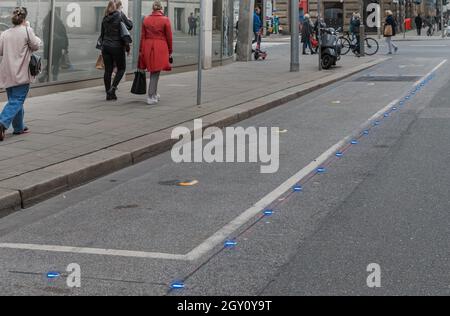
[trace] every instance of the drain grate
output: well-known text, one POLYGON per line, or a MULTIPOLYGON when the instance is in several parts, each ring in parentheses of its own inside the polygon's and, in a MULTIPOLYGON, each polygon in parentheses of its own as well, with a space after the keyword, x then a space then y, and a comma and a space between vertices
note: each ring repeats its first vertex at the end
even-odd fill
POLYGON ((353 82, 415 82, 420 80, 422 78, 419 76, 365 76, 354 79, 353 82))

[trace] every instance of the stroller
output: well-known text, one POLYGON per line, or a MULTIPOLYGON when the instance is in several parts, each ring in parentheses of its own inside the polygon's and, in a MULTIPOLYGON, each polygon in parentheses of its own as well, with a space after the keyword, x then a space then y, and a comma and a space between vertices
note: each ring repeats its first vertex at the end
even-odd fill
POLYGON ((255 41, 254 42, 252 48, 252 52, 254 53, 254 57, 256 61, 260 59, 264 60, 266 59, 268 55, 266 51, 262 51, 261 49, 262 35, 262 31, 258 33, 258 34, 255 41))

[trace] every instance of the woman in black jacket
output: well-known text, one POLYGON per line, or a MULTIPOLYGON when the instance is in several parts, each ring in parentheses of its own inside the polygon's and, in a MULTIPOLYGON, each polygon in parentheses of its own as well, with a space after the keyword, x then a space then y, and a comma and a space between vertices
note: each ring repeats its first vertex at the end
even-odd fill
POLYGON ((127 43, 123 42, 121 34, 121 24, 123 22, 128 30, 132 29, 133 25, 132 21, 129 20, 123 12, 119 11, 115 1, 109 1, 102 24, 101 32, 102 54, 105 66, 104 83, 107 96, 106 100, 117 100, 116 91, 118 86, 126 71, 126 51, 128 46, 127 43), (117 72, 113 82, 111 84, 114 67, 117 67, 117 72))

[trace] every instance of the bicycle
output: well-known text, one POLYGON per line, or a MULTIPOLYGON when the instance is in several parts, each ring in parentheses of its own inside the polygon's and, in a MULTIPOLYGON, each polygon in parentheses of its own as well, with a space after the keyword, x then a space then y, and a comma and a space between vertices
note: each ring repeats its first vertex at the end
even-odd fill
MULTIPOLYGON (((350 49, 351 50, 356 54, 357 50, 356 49, 356 36, 352 36, 351 37, 350 32, 345 32, 343 36, 342 34, 339 39, 341 46, 341 55, 345 55, 349 53, 350 49)), ((369 56, 372 56, 376 54, 379 50, 379 45, 378 41, 371 37, 366 37, 365 40, 365 54, 369 56)))

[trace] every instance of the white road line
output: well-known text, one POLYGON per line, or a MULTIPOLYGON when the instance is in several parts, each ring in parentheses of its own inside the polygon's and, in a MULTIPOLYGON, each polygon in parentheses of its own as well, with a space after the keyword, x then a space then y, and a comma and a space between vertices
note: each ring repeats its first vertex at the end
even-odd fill
POLYGON ((447 47, 450 45, 438 44, 417 44, 413 45, 408 45, 411 47, 447 47))
MULTIPOLYGON (((56 252, 99 255, 153 259, 173 260, 194 261, 199 259, 221 244, 235 232, 245 224, 282 196, 286 192, 312 172, 319 167, 340 149, 351 140, 355 134, 368 127, 371 122, 381 116, 399 102, 397 98, 375 114, 365 122, 353 133, 349 135, 331 147, 308 165, 278 187, 240 215, 234 219, 186 255, 136 251, 88 248, 47 245, 21 244, 13 243, 0 243, 0 249, 12 249, 38 251, 56 252)), ((418 86, 423 80, 432 74, 445 64, 448 60, 444 60, 420 80, 413 85, 418 86)))
POLYGON ((84 254, 101 255, 110 256, 129 257, 149 259, 181 260, 188 260, 186 255, 171 254, 151 252, 134 251, 124 250, 101 249, 97 248, 72 247, 66 246, 44 245, 29 244, 7 243, 0 243, 0 248, 7 249, 31 250, 34 251, 60 252, 63 253, 84 254))

